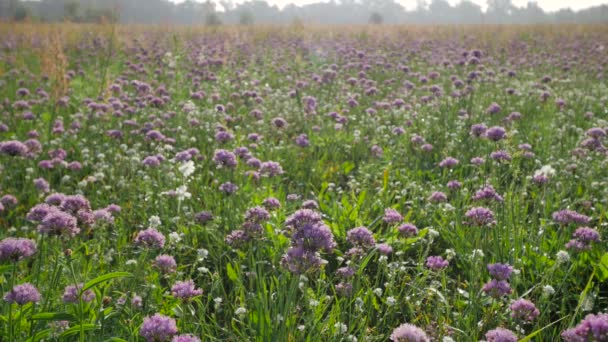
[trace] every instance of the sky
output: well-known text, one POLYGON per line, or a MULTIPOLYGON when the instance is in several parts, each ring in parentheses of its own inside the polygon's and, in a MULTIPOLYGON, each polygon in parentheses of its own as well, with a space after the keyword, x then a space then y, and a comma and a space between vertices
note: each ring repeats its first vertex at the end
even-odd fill
MULTIPOLYGON (((566 1, 562 0, 537 0, 538 5, 546 11, 555 11, 564 8, 570 8, 573 10, 577 10, 608 3, 608 0, 570 0, 566 1)), ((297 5, 301 5, 318 2, 324 2, 328 0, 265 0, 270 4, 282 8, 288 4, 293 3, 297 5)), ((410 10, 415 8, 417 1, 415 0, 395 0, 407 9, 410 10)), ((518 7, 525 7, 529 0, 512 0, 513 4, 518 7)), ((487 1, 485 0, 469 0, 481 6, 483 10, 485 10, 487 1)), ((457 4, 461 0, 448 0, 449 3, 453 5, 457 4)), ((236 3, 244 2, 246 0, 232 0, 236 3)), ((176 3, 182 2, 185 0, 171 0, 176 3)), ((200 2, 205 2, 205 0, 194 0, 200 2)))

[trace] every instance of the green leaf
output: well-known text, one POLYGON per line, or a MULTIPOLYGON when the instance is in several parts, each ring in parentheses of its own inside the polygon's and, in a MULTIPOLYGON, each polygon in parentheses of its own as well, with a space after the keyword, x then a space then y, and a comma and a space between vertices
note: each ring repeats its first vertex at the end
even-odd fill
POLYGON ((537 330, 528 335, 519 341, 520 342, 525 342, 530 341, 535 337, 541 332, 551 326, 555 324, 568 317, 569 316, 565 316, 561 318, 537 330))
POLYGON ((608 280, 608 253, 605 253, 601 258, 599 263, 596 266, 596 272, 598 279, 602 282, 608 280))
POLYGON ((226 266, 227 273, 228 277, 231 281, 236 281, 238 280, 238 276, 231 264, 232 263, 228 263, 226 266))
POLYGON ((113 337, 109 339, 104 342, 128 342, 127 340, 116 337, 113 337))
POLYGON ((35 314, 30 318, 33 320, 54 321, 76 321, 76 317, 68 313, 64 312, 44 312, 42 313, 35 314))
POLYGON ((50 334, 53 331, 50 329, 45 329, 47 330, 43 330, 37 333, 33 336, 26 340, 26 342, 33 342, 40 341, 47 338, 50 334))
POLYGON ((132 275, 131 273, 127 272, 112 272, 114 273, 109 273, 98 277, 91 280, 85 284, 82 290, 83 291, 85 291, 101 283, 112 279, 124 277, 131 277, 132 275))
POLYGON ((84 331, 89 331, 98 329, 98 326, 89 323, 89 324, 76 325, 66 330, 61 334, 58 336, 61 338, 71 336, 79 333, 81 329, 81 326, 84 331))

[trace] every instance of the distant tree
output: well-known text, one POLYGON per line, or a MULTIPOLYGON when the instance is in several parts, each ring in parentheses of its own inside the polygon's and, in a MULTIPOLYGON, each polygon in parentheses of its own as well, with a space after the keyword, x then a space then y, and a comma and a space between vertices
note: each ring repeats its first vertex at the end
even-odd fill
POLYGON ((372 12, 369 18, 369 23, 377 25, 379 25, 383 23, 383 18, 381 14, 377 12, 372 12))
POLYGON ((65 17, 72 21, 78 21, 79 3, 76 1, 70 1, 64 5, 65 17))
POLYGON ((239 24, 244 25, 251 25, 254 23, 254 19, 253 14, 252 12, 248 10, 243 10, 245 11, 240 12, 239 19, 239 24))
POLYGON ((13 18, 16 21, 23 21, 27 19, 30 15, 28 8, 24 5, 20 4, 16 7, 13 18))
POLYGON ((221 20, 217 13, 213 12, 211 12, 207 14, 205 18, 205 25, 210 26, 218 26, 222 24, 221 20))

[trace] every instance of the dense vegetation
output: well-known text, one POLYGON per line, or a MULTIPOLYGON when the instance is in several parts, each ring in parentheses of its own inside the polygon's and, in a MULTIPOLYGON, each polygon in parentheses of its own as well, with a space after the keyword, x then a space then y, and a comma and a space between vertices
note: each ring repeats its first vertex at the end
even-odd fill
POLYGON ((606 341, 608 334, 608 257, 606 253, 608 88, 606 82, 608 31, 605 27, 513 28, 357 28, 165 30, 119 26, 63 26, 15 25, 0 27, 0 251, 0 340, 173 341, 388 341, 514 341, 518 338, 539 341, 606 341))

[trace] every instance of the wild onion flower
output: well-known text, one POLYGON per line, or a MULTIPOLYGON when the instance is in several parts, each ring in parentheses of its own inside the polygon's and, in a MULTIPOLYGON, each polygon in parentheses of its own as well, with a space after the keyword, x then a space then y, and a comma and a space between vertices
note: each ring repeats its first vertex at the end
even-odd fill
POLYGON ((377 244, 376 247, 377 248, 379 253, 383 254, 385 256, 391 254, 393 251, 393 249, 389 244, 383 243, 379 244, 377 244))
POLYGON ((455 158, 452 157, 448 157, 444 159, 439 163, 439 167, 444 168, 453 168, 459 164, 459 160, 455 158))
POLYGON ((554 221, 560 224, 565 225, 572 223, 581 224, 588 224, 591 220, 591 218, 582 214, 576 212, 576 211, 565 209, 552 213, 552 217, 554 221))
POLYGON ((498 141, 504 139, 506 136, 506 131, 503 127, 497 126, 493 126, 485 131, 485 137, 493 141, 498 141))
POLYGON ((61 236, 74 237, 80 232, 80 228, 77 227, 77 219, 68 213, 64 212, 54 209, 44 216, 38 227, 38 231, 43 234, 61 236))
POLYGON ((187 334, 186 335, 182 335, 174 336, 171 342, 201 342, 201 340, 197 337, 193 335, 187 334))
POLYGON ((429 256, 426 261, 426 266, 431 269, 435 271, 438 271, 442 269, 447 267, 449 265, 449 261, 443 259, 443 257, 439 256, 429 256))
POLYGON ((503 280, 492 279, 482 287, 482 291, 494 298, 498 298, 511 293, 512 291, 510 285, 507 281, 503 280))
POLYGON ((485 334, 486 340, 488 342, 517 342, 518 340, 517 336, 510 330, 503 328, 499 327, 489 331, 485 334))
POLYGON ((179 281, 174 284, 171 289, 171 292, 174 297, 184 300, 189 300, 194 297, 201 295, 203 291, 200 289, 195 287, 193 280, 189 280, 185 281, 179 281))
POLYGON ((16 262, 29 257, 36 253, 37 250, 36 243, 32 240, 24 238, 13 238, 9 237, 0 241, 0 261, 7 261, 16 262))
POLYGON ((15 303, 19 305, 24 305, 28 303, 37 303, 41 300, 41 296, 36 287, 29 283, 22 283, 24 284, 17 285, 11 290, 4 295, 4 300, 9 303, 15 303))
POLYGON ((421 329, 409 323, 405 323, 394 329, 391 335, 390 334, 390 339, 395 342, 429 342, 430 340, 426 333, 421 329))
POLYGON ((263 206, 267 208, 269 210, 273 210, 277 209, 281 207, 281 204, 279 200, 273 197, 270 197, 263 200, 263 206))
POLYGON ((590 249, 593 242, 600 242, 600 235, 598 231, 592 228, 588 227, 581 227, 576 229, 572 236, 573 238, 566 245, 566 249, 573 249, 577 251, 581 251, 590 249))
POLYGON ((138 233, 134 241, 136 245, 153 248, 163 248, 165 243, 165 237, 162 233, 157 230, 153 228, 149 228, 138 233))
POLYGON ((254 207, 249 209, 248 209, 245 214, 245 220, 251 222, 255 222, 259 223, 267 221, 270 219, 270 215, 268 211, 264 208, 260 207, 254 207))
MULTIPOLYGON (((79 296, 80 292, 83 287, 83 283, 81 283, 77 285, 69 285, 65 287, 63 296, 62 298, 65 303, 79 303, 79 296)), ((88 289, 82 293, 82 298, 81 296, 83 302, 91 302, 95 298, 95 294, 92 290, 88 289)))
POLYGON ((168 255, 160 255, 155 258, 154 265, 157 268, 163 273, 171 273, 175 272, 177 268, 177 264, 175 260, 172 256, 168 255))
POLYGON ((532 302, 528 300, 524 299, 518 299, 513 302, 510 306, 511 312, 511 316, 516 319, 527 321, 533 321, 538 315, 539 317, 540 312, 532 302))
POLYGON ((402 221, 403 219, 402 215, 397 211, 396 210, 391 208, 387 208, 384 212, 384 216, 383 218, 384 222, 391 224, 398 223, 402 221))
POLYGON ((236 155, 233 153, 229 151, 221 149, 215 151, 214 155, 213 160, 217 165, 219 167, 223 167, 234 168, 237 166, 237 162, 236 155))
POLYGON ((488 263, 487 268, 489 272, 492 277, 498 280, 508 280, 510 277, 513 271, 513 267, 507 264, 504 264, 496 263, 494 264, 489 264, 488 263))
POLYGON ((486 200, 493 200, 497 202, 503 202, 503 197, 499 195, 496 191, 491 185, 488 185, 478 190, 472 197, 472 199, 477 201, 486 200))
POLYGON ((28 151, 28 147, 24 144, 18 141, 8 141, 0 142, 0 154, 5 154, 11 156, 19 156, 24 157, 27 155, 28 151))
POLYGON ((410 223, 404 223, 397 228, 401 236, 409 238, 417 235, 418 234, 418 230, 416 226, 410 223))
POLYGON ((144 337, 147 342, 168 342, 173 336, 177 334, 178 330, 175 320, 171 318, 157 313, 156 315, 145 317, 142 325, 140 329, 140 335, 144 337))
POLYGON ((437 191, 435 191, 430 195, 428 199, 430 202, 437 203, 446 202, 447 200, 447 196, 445 193, 437 191))
POLYGON ((213 215, 211 212, 207 211, 202 211, 194 215, 194 218, 196 222, 200 224, 204 224, 212 220, 213 220, 213 215))
POLYGON ((352 229, 347 232, 347 241, 355 246, 359 246, 365 248, 369 248, 373 247, 376 243, 372 233, 365 227, 358 227, 352 229))
POLYGON ((608 341, 608 313, 599 313, 597 314, 589 314, 575 327, 562 332, 561 336, 565 342, 569 342, 608 341))
POLYGON ((487 226, 496 224, 496 221, 494 219, 494 213, 489 209, 482 207, 474 207, 466 212, 465 215, 466 219, 465 224, 471 225, 482 226, 487 226))

